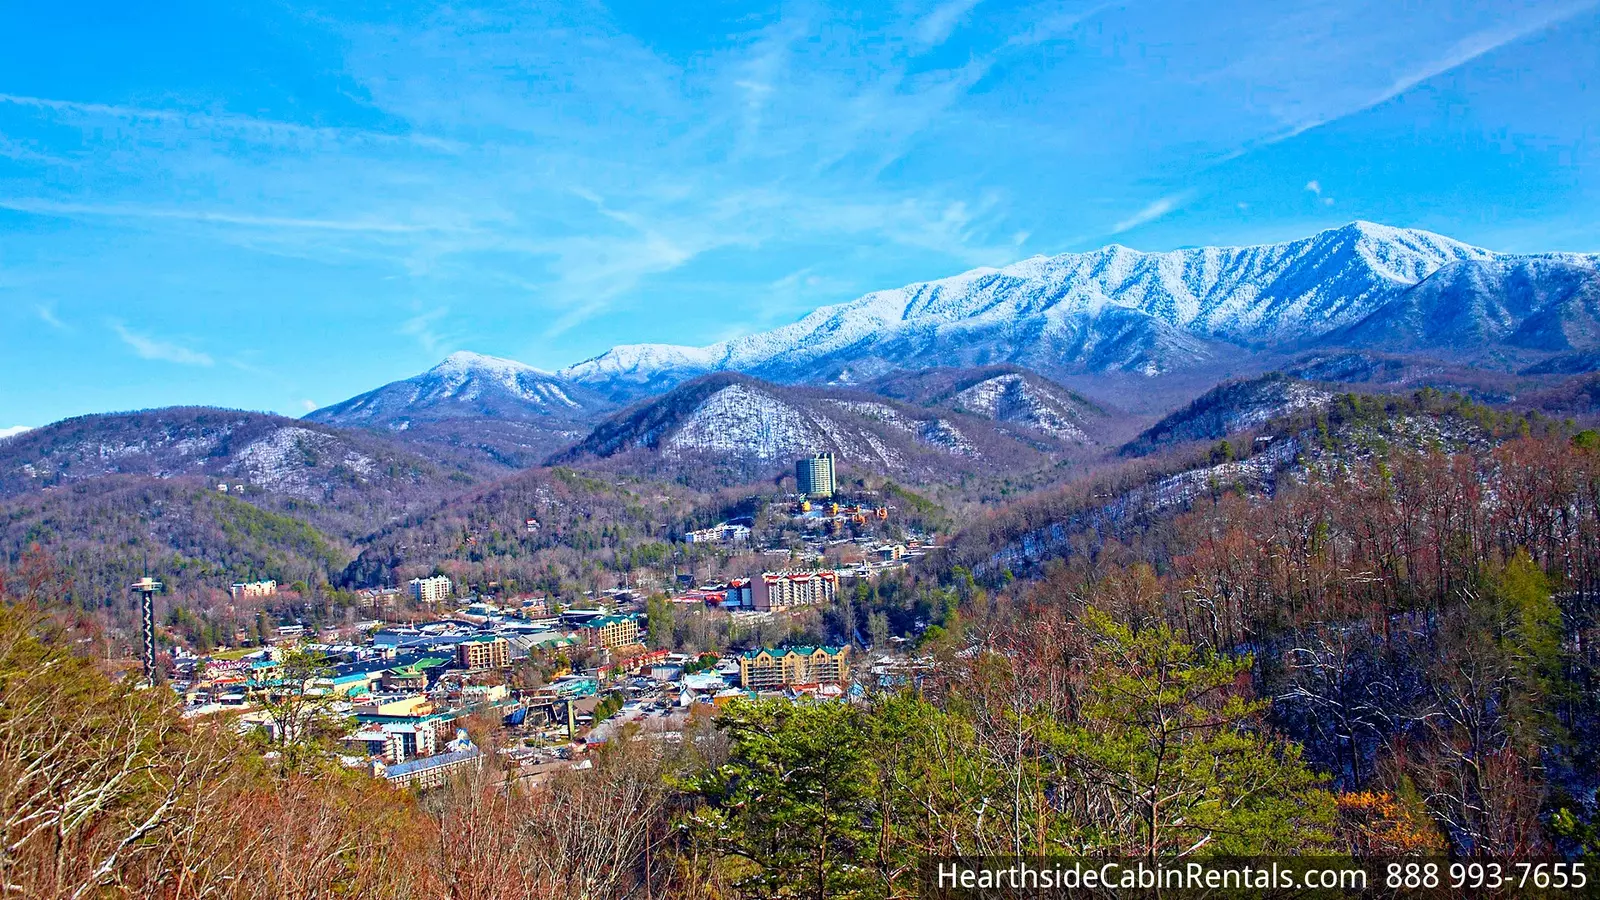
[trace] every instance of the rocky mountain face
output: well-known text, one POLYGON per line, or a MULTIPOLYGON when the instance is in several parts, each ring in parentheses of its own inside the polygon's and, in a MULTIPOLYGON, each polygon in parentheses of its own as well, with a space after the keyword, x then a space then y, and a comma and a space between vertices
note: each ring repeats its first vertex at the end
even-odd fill
POLYGON ((1590 339, 1596 257, 1579 255, 1517 256, 1498 254, 1427 232, 1358 222, 1296 241, 1249 247, 1209 247, 1148 254, 1115 245, 1091 252, 1030 259, 1001 269, 986 269, 870 294, 852 302, 820 309, 789 326, 704 347, 644 344, 619 347, 562 371, 562 376, 617 396, 636 396, 709 371, 738 371, 782 382, 863 382, 896 370, 1015 363, 1053 376, 1113 371, 1155 375, 1246 357, 1255 352, 1320 344, 1405 350, 1423 347, 1460 348, 1458 341, 1507 342, 1534 350, 1568 350, 1590 339))
POLYGON ((1095 445, 1091 430, 1098 426, 1082 409, 1033 393, 1027 381, 1008 373, 977 379, 942 397, 944 404, 921 405, 857 390, 783 387, 730 372, 688 382, 660 397, 628 409, 601 424, 581 442, 552 461, 562 463, 605 462, 616 468, 654 474, 698 474, 715 480, 760 478, 788 471, 796 458, 818 451, 833 451, 842 465, 912 481, 942 481, 977 472, 1012 467, 1037 468, 1095 445), (963 401, 972 409, 956 408, 963 401))
POLYGON ((380 430, 409 443, 456 451, 474 460, 509 468, 522 468, 577 440, 614 405, 582 385, 514 361, 463 352, 453 354, 432 369, 413 378, 391 383, 332 406, 308 413, 307 420, 340 426, 380 430))

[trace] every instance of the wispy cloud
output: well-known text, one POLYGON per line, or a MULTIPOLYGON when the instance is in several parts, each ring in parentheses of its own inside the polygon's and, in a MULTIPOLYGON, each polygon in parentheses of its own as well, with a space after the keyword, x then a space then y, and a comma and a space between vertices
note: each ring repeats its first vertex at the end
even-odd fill
POLYGON ((917 44, 924 48, 930 48, 944 43, 963 20, 982 0, 947 0, 919 21, 912 34, 917 44))
POLYGON ((464 147, 459 142, 419 134, 391 133, 347 127, 319 127, 242 115, 204 111, 190 111, 77 101, 4 93, 0 93, 0 103, 35 109, 59 115, 117 119, 135 123, 156 123, 186 128, 201 128, 245 134, 261 140, 276 142, 291 141, 401 143, 455 153, 464 147))
POLYGON ((67 217, 83 216, 140 219, 162 219, 247 227, 386 234, 415 234, 453 230, 450 226, 413 224, 372 220, 346 220, 274 216, 134 205, 103 205, 61 202, 29 198, 0 199, 0 208, 34 214, 67 217))
POLYGON ((444 350, 454 349, 455 337, 442 331, 438 326, 449 314, 449 308, 438 308, 412 317, 402 323, 399 332, 416 340, 423 351, 431 356, 441 356, 444 350))
POLYGON ((1014 46, 1028 46, 1062 38, 1070 34, 1082 23, 1112 9, 1127 5, 1126 0, 1112 0, 1077 8, 1060 8, 1047 12, 1041 11, 1031 17, 1027 27, 1012 35, 1007 43, 1014 46))
POLYGON ((19 435, 33 429, 29 426, 16 425, 18 426, 0 427, 0 440, 2 440, 19 435))
POLYGON ((212 366, 214 361, 208 354, 185 347, 167 340, 160 339, 132 331, 121 323, 113 322, 110 326, 118 335, 140 358, 194 366, 212 366))
POLYGON ((1323 205, 1330 206, 1334 205, 1335 199, 1331 196, 1324 196, 1323 188, 1318 180, 1313 179, 1306 184, 1304 190, 1314 195, 1323 205))
POLYGON ((40 303, 34 309, 39 319, 57 330, 66 331, 72 330, 56 314, 53 303, 40 303))
POLYGON ((1187 193, 1179 193, 1159 198, 1127 218, 1116 223, 1112 229, 1112 234, 1120 234, 1162 218, 1181 207, 1188 199, 1187 193))
POLYGON ((1351 103, 1323 111, 1227 155, 1223 160, 1235 158, 1252 150, 1284 142, 1313 130, 1370 110, 1402 95, 1422 84, 1459 68, 1501 48, 1518 42, 1600 6, 1600 0, 1579 0, 1573 3, 1555 7, 1517 22, 1505 23, 1476 31, 1450 45, 1437 55, 1401 73, 1380 89, 1351 103))

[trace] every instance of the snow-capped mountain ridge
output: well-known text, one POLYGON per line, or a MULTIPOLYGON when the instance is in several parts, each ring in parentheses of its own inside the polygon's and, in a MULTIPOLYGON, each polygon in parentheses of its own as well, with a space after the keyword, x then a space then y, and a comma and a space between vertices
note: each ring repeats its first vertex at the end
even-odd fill
POLYGON ((569 417, 580 414, 594 401, 576 396, 587 392, 561 377, 515 361, 468 352, 457 352, 422 374, 375 389, 344 402, 309 414, 308 419, 346 425, 402 425, 410 420, 492 414, 498 418, 523 419, 552 416, 569 417))
POLYGON ((658 388, 708 371, 735 370, 787 381, 826 380, 831 369, 849 368, 852 375, 903 368, 1014 362, 1048 371, 1127 371, 1154 374, 1210 357, 1217 343, 1261 347, 1304 341, 1353 325, 1445 265, 1501 258, 1500 254, 1426 231, 1357 222, 1294 241, 1244 247, 1208 247, 1149 253, 1115 244, 1088 252, 1033 257, 1002 268, 979 268, 947 278, 868 294, 851 302, 820 308, 790 325, 701 347, 660 344, 625 345, 562 370, 559 375, 584 384, 658 388))
POLYGON ((459 351, 422 374, 383 386, 307 415, 308 420, 342 426, 381 430, 411 444, 442 446, 500 466, 517 468, 528 465, 581 436, 613 405, 582 385, 516 361, 459 351))

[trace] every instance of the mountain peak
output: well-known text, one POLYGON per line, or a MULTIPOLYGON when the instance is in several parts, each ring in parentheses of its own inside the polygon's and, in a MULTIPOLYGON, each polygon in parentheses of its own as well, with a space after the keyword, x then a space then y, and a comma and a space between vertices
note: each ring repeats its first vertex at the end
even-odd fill
POLYGON ((429 370, 428 374, 445 376, 457 374, 478 373, 513 377, 525 373, 546 376, 552 374, 518 361, 466 351, 457 351, 448 356, 436 366, 429 370))

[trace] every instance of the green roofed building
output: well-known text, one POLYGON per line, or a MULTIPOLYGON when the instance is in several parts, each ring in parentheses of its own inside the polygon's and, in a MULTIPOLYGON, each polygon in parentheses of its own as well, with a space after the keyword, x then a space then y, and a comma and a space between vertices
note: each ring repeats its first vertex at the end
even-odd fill
POLYGON ((607 649, 639 643, 639 629, 637 621, 631 617, 608 615, 598 617, 578 625, 577 630, 583 637, 587 645, 599 649, 607 649))
POLYGON ((428 672, 446 665, 448 660, 441 657, 426 657, 409 664, 395 667, 385 671, 382 677, 382 684, 385 690, 396 691, 425 690, 428 682, 428 672))
POLYGON ((743 652, 739 661, 742 686, 749 690, 776 690, 787 686, 829 683, 845 683, 849 678, 848 647, 803 647, 765 648, 743 652))

